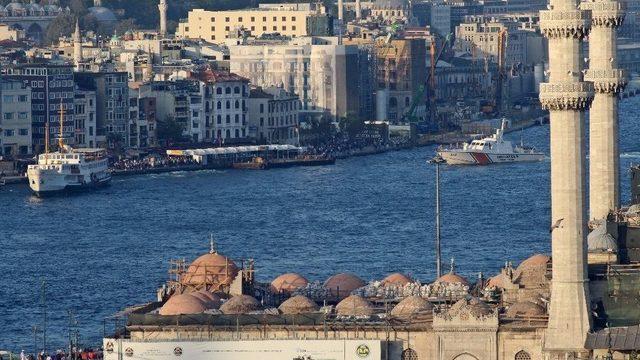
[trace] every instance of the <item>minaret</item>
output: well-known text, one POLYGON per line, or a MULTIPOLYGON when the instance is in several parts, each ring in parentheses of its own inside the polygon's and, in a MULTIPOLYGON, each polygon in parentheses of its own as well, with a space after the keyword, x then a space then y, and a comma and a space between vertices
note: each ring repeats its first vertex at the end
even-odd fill
POLYGON ((100 0, 94 0, 94 7, 102 7, 102 1, 100 0))
POLYGON ((585 130, 585 113, 593 97, 591 84, 583 81, 582 66, 583 62, 582 41, 587 34, 590 24, 589 13, 579 9, 577 0, 550 0, 549 10, 540 11, 540 28, 549 41, 549 82, 540 85, 540 100, 543 108, 550 111, 551 187, 552 254, 552 268, 551 296, 548 326, 545 336, 544 348, 548 359, 564 359, 583 355, 586 336, 590 328, 590 315, 586 266, 586 229, 585 130))
POLYGON ((585 74, 585 80, 594 83, 595 95, 590 111, 590 150, 589 154, 590 184, 590 219, 605 219, 610 211, 620 207, 619 188, 618 110, 618 94, 626 84, 624 71, 617 68, 617 38, 616 29, 621 25, 624 18, 624 11, 620 2, 613 0, 596 0, 592 2, 585 2, 581 4, 582 9, 591 11, 592 28, 589 37, 589 68, 585 74))
POLYGON ((338 17, 340 25, 341 26, 342 26, 343 20, 343 9, 344 7, 343 0, 338 0, 338 17))
POLYGON ((160 0, 158 7, 160 15, 160 36, 165 37, 167 33, 167 5, 166 0, 160 0))
POLYGON ((74 54, 74 62, 75 68, 78 72, 80 69, 80 63, 81 63, 83 59, 82 48, 82 39, 79 25, 79 21, 77 19, 76 24, 75 31, 73 36, 74 54))
POLYGON ((355 5, 355 15, 356 19, 361 19, 362 13, 361 15, 362 10, 361 7, 361 2, 360 0, 356 0, 355 5))

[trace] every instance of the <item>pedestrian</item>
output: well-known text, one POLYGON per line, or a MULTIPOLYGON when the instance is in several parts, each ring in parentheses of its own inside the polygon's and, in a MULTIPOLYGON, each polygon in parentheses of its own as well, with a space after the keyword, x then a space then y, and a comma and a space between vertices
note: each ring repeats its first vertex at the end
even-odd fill
POLYGON ((20 355, 20 360, 27 360, 24 350, 21 350, 20 355))

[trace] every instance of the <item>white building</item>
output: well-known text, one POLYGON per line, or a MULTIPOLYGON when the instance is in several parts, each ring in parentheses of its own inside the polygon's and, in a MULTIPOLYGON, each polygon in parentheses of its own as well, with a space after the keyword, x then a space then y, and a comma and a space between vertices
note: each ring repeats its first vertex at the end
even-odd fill
POLYGON ((17 80, 0 79, 0 155, 7 157, 20 156, 24 156, 32 154, 32 127, 31 104, 31 88, 21 81, 17 80))
POLYGON ((248 100, 249 135, 257 139, 259 143, 299 145, 299 137, 298 128, 301 103, 298 97, 280 88, 272 87, 263 89, 261 88, 251 89, 250 96, 248 100))
POLYGON ((86 90, 79 88, 75 90, 74 101, 74 108, 75 112, 74 116, 75 126, 75 142, 77 147, 87 147, 92 148, 97 146, 96 135, 96 91, 86 90))

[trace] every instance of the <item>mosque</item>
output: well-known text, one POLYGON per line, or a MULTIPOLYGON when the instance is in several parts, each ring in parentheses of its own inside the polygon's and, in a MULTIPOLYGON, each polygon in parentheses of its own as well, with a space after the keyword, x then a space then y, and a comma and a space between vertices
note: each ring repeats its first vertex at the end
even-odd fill
POLYGON ((30 3, 25 3, 14 1, 4 6, 0 5, 0 22, 9 26, 13 29, 23 30, 28 38, 37 41, 41 40, 49 24, 58 16, 65 13, 71 13, 68 8, 64 9, 60 7, 57 0, 49 0, 43 5, 38 4, 35 0, 30 0, 30 3))
POLYGON ((265 284, 256 279, 254 259, 232 259, 218 252, 212 240, 209 251, 188 264, 185 260, 171 261, 167 283, 159 288, 154 301, 124 309, 113 317, 123 324, 103 340, 105 359, 168 359, 183 356, 190 359, 286 359, 297 360, 326 359, 417 360, 640 359, 640 304, 640 204, 621 208, 619 194, 617 95, 626 84, 625 74, 616 67, 616 31, 625 14, 617 0, 597 0, 581 4, 573 0, 552 0, 548 8, 540 13, 541 30, 549 40, 549 80, 539 88, 541 105, 550 112, 551 162, 551 256, 536 253, 516 266, 508 262, 491 278, 467 279, 457 273, 453 261, 448 272, 428 284, 399 273, 366 281, 351 273, 338 273, 321 282, 311 282, 301 274, 286 273, 265 284), (586 171, 586 143, 585 114, 589 110, 589 175, 586 171), (583 40, 589 33, 589 69, 584 69, 583 40), (587 178, 590 184, 587 204, 587 178))

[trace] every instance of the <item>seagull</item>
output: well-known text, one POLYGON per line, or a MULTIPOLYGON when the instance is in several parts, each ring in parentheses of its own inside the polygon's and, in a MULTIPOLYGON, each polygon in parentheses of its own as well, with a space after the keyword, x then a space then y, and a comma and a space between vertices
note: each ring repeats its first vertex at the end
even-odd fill
POLYGON ((551 233, 555 230, 553 229, 559 228, 561 223, 564 219, 565 218, 560 218, 562 219, 557 220, 555 223, 550 229, 549 233, 551 233))

